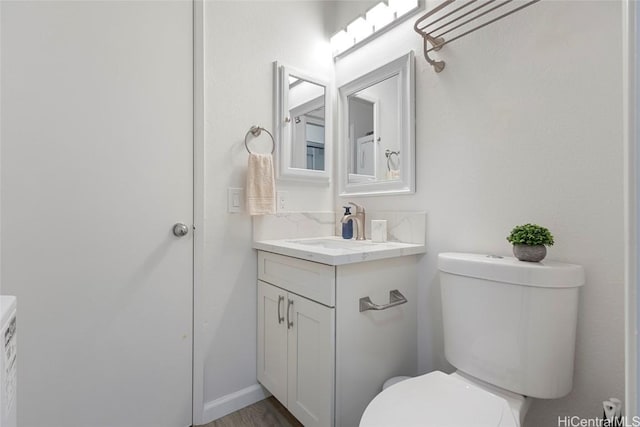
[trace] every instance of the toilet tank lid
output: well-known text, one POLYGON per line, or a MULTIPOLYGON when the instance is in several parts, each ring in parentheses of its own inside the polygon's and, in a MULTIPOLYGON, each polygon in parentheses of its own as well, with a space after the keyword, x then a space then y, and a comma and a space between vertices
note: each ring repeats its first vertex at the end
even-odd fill
POLYGON ((438 258, 438 264, 439 270, 447 273, 488 280, 527 286, 560 288, 577 287, 582 286, 586 280, 583 267, 579 265, 562 263, 546 260, 539 262, 524 262, 512 257, 505 257, 483 254, 459 253, 439 253, 438 258))

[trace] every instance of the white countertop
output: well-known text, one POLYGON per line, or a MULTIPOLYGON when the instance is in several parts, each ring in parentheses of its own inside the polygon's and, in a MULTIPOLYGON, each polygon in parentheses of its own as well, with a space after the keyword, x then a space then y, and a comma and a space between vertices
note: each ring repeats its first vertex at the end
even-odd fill
POLYGON ((255 241, 252 247, 256 249, 335 266, 354 263, 425 253, 427 248, 421 244, 394 242, 374 243, 370 240, 361 241, 351 240, 346 240, 336 236, 329 236, 299 239, 284 239, 255 241))

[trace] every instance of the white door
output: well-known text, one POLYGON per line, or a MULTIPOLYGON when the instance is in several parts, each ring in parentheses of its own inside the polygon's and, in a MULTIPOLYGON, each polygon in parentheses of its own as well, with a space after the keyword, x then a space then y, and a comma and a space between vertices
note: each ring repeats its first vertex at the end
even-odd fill
POLYGON ((287 341, 286 298, 287 292, 264 282, 258 281, 258 322, 257 331, 258 335, 257 368, 257 379, 267 389, 283 404, 287 405, 287 341))
POLYGON ((307 427, 328 427, 333 425, 334 414, 333 409, 335 376, 334 363, 334 309, 290 293, 287 296, 288 346, 288 390, 287 407, 290 412, 307 427))
POLYGON ((193 172, 192 5, 190 1, 3 1, 1 33, 2 282, 3 292, 18 295, 20 318, 18 420, 23 427, 179 427, 191 425, 192 362, 193 172), (185 222, 190 232, 182 238, 171 233, 174 223, 185 222))

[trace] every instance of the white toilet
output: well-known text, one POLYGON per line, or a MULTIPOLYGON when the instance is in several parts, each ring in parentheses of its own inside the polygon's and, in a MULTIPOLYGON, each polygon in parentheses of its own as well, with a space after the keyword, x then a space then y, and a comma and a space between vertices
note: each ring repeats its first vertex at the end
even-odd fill
POLYGON ((514 258, 460 253, 443 253, 438 256, 442 297, 445 357, 458 370, 450 375, 437 371, 399 382, 387 388, 371 401, 361 418, 360 427, 485 427, 518 427, 522 424, 532 398, 554 399, 570 393, 572 384, 579 287, 584 284, 584 271, 582 266, 545 261, 538 263, 521 262, 514 258))

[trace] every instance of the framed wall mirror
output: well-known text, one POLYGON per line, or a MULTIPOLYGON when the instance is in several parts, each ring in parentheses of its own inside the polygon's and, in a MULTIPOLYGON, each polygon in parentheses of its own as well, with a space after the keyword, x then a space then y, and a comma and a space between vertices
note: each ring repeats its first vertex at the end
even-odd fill
POLYGON ((409 194, 415 192, 415 108, 414 85, 414 54, 411 52, 350 82, 339 88, 340 116, 339 149, 339 191, 341 195, 409 194))
POLYGON ((277 164, 278 178, 321 183, 329 183, 332 159, 331 142, 331 121, 332 113, 330 99, 329 86, 327 82, 287 66, 274 62, 274 88, 275 112, 274 135, 278 149, 277 164))

